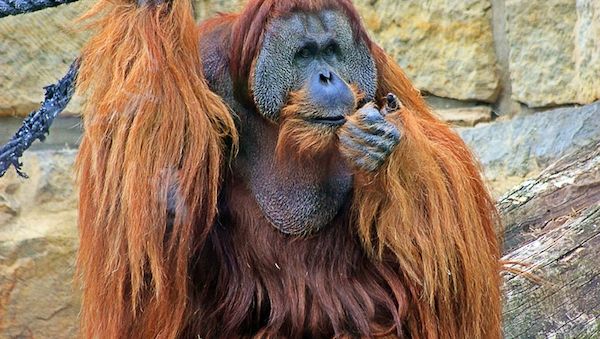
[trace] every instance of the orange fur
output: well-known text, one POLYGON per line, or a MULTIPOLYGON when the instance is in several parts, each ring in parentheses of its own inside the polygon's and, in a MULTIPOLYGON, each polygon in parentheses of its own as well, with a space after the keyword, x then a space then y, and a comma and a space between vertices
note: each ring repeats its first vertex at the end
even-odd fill
MULTIPOLYGON (((328 150, 337 145, 337 136, 334 129, 323 127, 317 128, 306 121, 308 118, 324 114, 318 111, 318 108, 312 106, 305 90, 300 90, 295 92, 290 93, 288 102, 282 110, 279 123, 279 136, 276 151, 278 157, 296 157, 300 159, 308 160, 317 158, 321 155, 326 155, 328 150)), ((350 86, 353 93, 356 108, 363 96, 355 85, 350 86)))
POLYGON ((396 123, 403 132, 403 139, 381 171, 375 176, 363 175, 359 177, 355 191, 354 210, 365 249, 379 259, 391 253, 399 263, 410 298, 407 325, 413 338, 501 338, 500 247, 495 229, 498 220, 493 201, 484 185, 472 155, 460 137, 446 125, 433 116, 420 95, 397 65, 378 47, 374 51, 379 72, 379 98, 390 92, 397 95, 406 107, 387 118, 396 123))
POLYGON ((134 1, 108 0, 99 2, 84 16, 84 20, 103 15, 91 25, 97 32, 83 50, 78 86, 88 99, 84 114, 85 133, 77 161, 80 189, 80 244, 78 266, 83 284, 82 335, 87 338, 172 338, 177 336, 186 319, 189 307, 187 298, 189 261, 201 239, 206 237, 216 216, 221 167, 226 156, 223 152, 225 139, 237 143, 237 134, 230 114, 220 98, 208 90, 202 71, 198 50, 198 37, 189 1, 174 1, 168 5, 138 7, 134 1), (177 216, 172 230, 167 230, 167 197, 169 188, 173 190, 177 200, 177 216))
MULTIPOLYGON (((227 157, 225 143, 237 144, 237 134, 232 118, 222 100, 207 88, 198 54, 198 37, 188 1, 177 0, 161 5, 139 7, 130 0, 101 0, 85 16, 86 20, 101 15, 92 26, 98 32, 84 48, 78 83, 79 90, 89 98, 84 113, 85 133, 77 163, 80 186, 80 248, 77 266, 83 284, 82 335, 93 338, 177 338, 200 307, 193 302, 190 260, 198 258, 217 215, 217 201, 227 157), (171 190, 178 199, 173 229, 167 229, 167 197, 171 190)), ((378 98, 394 92, 404 104, 403 110, 389 116, 403 132, 401 144, 377 175, 356 175, 351 222, 373 267, 380 267, 396 283, 393 288, 402 327, 385 331, 403 333, 414 338, 500 338, 500 248, 494 228, 498 220, 492 199, 485 188, 472 155, 456 133, 433 116, 418 92, 399 68, 381 49, 370 42, 349 0, 290 1, 252 0, 241 15, 227 17, 233 24, 231 70, 236 88, 247 91, 248 76, 268 20, 295 9, 312 10, 334 7, 343 9, 350 18, 357 37, 366 39, 376 60, 379 76, 378 98)), ((307 113, 302 94, 296 92, 282 114, 281 132, 284 143, 295 143, 300 153, 326 148, 331 139, 299 124, 292 116, 307 113)), ((274 337, 264 328, 263 337, 274 337)), ((358 290, 368 292, 371 283, 358 290)))

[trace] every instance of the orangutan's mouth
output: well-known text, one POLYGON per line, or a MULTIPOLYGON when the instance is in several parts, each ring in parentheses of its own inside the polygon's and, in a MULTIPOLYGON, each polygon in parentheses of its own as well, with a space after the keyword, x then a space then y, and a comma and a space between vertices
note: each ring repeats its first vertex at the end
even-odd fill
POLYGON ((311 123, 318 124, 335 127, 339 127, 346 123, 346 117, 339 115, 341 116, 325 117, 312 117, 307 120, 311 123))

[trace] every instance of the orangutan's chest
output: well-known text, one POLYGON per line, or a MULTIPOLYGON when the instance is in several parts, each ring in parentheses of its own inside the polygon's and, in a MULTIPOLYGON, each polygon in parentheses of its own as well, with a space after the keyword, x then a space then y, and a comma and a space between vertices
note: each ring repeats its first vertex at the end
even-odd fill
POLYGON ((330 338, 341 335, 352 337, 369 337, 376 333, 395 332, 405 303, 403 285, 394 269, 382 263, 374 262, 364 254, 359 241, 350 233, 342 218, 336 218, 331 226, 309 238, 296 238, 285 236, 262 220, 241 225, 234 221, 250 220, 249 214, 241 214, 223 222, 218 238, 228 243, 214 244, 214 250, 204 255, 204 278, 210 281, 204 286, 211 286, 212 293, 206 295, 207 314, 210 314, 210 321, 205 320, 204 324, 215 324, 212 333, 226 334, 226 337, 253 337, 265 334, 275 337, 294 338, 302 337, 315 338, 330 338))

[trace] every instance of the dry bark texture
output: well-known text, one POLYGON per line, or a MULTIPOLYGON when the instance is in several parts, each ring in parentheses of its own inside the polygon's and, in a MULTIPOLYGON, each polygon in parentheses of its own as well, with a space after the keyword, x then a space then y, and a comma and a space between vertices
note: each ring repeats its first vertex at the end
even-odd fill
POLYGON ((598 338, 600 334, 600 262, 598 252, 600 248, 600 142, 596 142, 565 157, 545 170, 536 179, 530 180, 502 198, 499 205, 506 226, 505 241, 505 259, 533 264, 526 271, 536 274, 543 282, 535 283, 522 277, 507 276, 505 280, 506 303, 504 313, 506 338, 598 338))

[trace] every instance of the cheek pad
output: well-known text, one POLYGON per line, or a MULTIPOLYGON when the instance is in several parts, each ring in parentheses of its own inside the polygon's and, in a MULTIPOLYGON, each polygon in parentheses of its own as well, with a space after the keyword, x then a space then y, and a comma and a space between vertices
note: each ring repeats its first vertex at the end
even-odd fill
POLYGON ((271 31, 266 33, 263 45, 257 58, 253 73, 252 86, 253 95, 256 106, 262 115, 271 120, 276 121, 287 99, 288 94, 297 78, 296 69, 294 65, 293 59, 295 48, 290 45, 290 37, 284 39, 285 33, 285 29, 280 29, 278 33, 273 33, 273 31, 277 32, 278 27, 273 24, 271 31))
POLYGON ((377 71, 375 62, 365 42, 363 41, 355 41, 353 32, 347 18, 338 11, 323 11, 321 14, 323 21, 334 31, 342 52, 342 58, 339 62, 338 70, 343 78, 348 82, 356 85, 365 96, 366 101, 374 101, 377 88, 377 71))
POLYGON ((343 65, 346 78, 349 83, 356 84, 361 91, 365 96, 364 100, 369 101, 373 101, 375 98, 377 87, 377 71, 375 62, 364 42, 360 42, 358 46, 353 46, 347 53, 347 57, 343 65))

